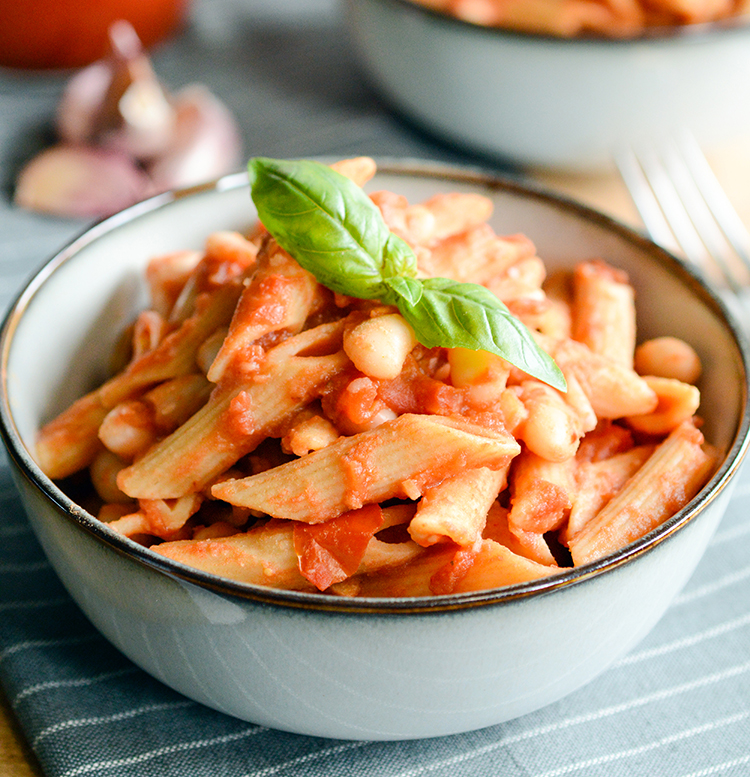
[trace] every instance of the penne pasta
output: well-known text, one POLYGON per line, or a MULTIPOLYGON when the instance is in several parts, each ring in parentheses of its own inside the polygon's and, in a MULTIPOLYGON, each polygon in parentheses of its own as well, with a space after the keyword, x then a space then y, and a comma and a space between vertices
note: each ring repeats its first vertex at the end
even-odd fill
POLYGON ((206 404, 185 423, 117 477, 120 489, 133 498, 176 498, 201 489, 241 458, 255 449, 270 431, 318 396, 322 388, 347 362, 342 351, 328 356, 312 357, 291 356, 281 364, 273 363, 270 368, 245 385, 215 392, 206 404), (170 472, 170 478, 162 477, 164 472, 170 472))
POLYGON ((426 490, 409 525, 409 533, 412 539, 420 545, 426 546, 449 540, 463 547, 473 547, 481 539, 489 509, 506 484, 507 469, 497 470, 480 468, 467 470, 451 477, 426 490))
POLYGON ((569 546, 574 563, 579 565, 591 562, 646 534, 680 509, 696 494, 716 464, 716 452, 705 446, 702 434, 689 422, 684 422, 673 431, 626 484, 586 526, 570 540, 569 546))
POLYGON ((629 450, 598 461, 584 462, 579 465, 576 477, 576 487, 565 530, 561 538, 564 543, 569 545, 571 541, 602 509, 607 503, 644 464, 653 452, 654 446, 645 445, 633 447, 629 450))
POLYGON ((491 431, 457 419, 407 414, 383 424, 373 431, 342 438, 332 445, 291 462, 247 478, 226 480, 212 487, 213 497, 276 517, 312 523, 317 523, 369 503, 416 495, 452 474, 456 468, 477 467, 501 469, 519 452, 518 444, 510 435, 491 431))
POLYGON ((548 344, 549 351, 559 363, 564 372, 572 374, 577 380, 590 403, 597 417, 601 419, 615 419, 627 416, 652 412, 658 404, 658 399, 655 393, 645 380, 634 371, 594 352, 584 344, 571 339, 565 339, 548 344))
POLYGON ((747 12, 746 0, 436 0, 412 0, 422 5, 446 13, 475 24, 566 37, 594 34, 614 38, 628 38, 639 34, 650 28, 697 24, 724 19, 747 12))
POLYGON ((35 452, 40 467, 51 479, 63 479, 89 466, 103 446, 98 437, 98 429, 108 413, 98 390, 80 399, 42 428, 37 438, 35 452))
POLYGON ((605 357, 629 369, 633 368, 636 334, 634 294, 625 274, 610 267, 600 260, 580 264, 573 275, 574 303, 575 315, 572 324, 572 338, 586 344, 595 353, 605 357))
MULTIPOLYGON (((342 596, 429 596, 462 593, 523 583, 601 558, 648 533, 687 503, 709 478, 718 457, 700 433, 700 359, 687 343, 659 337, 636 346, 635 296, 626 276, 599 259, 549 277, 532 241, 522 235, 498 236, 487 222, 493 203, 483 195, 446 193, 415 204, 395 192, 379 191, 362 200, 377 221, 340 251, 321 250, 329 276, 354 263, 354 285, 364 299, 325 287, 312 272, 318 259, 284 251, 273 236, 275 212, 246 232, 217 232, 207 237, 204 250, 164 254, 149 262, 145 276, 153 304, 129 325, 120 341, 115 374, 42 428, 35 453, 42 470, 57 480, 88 477, 87 505, 113 530, 178 563, 246 584, 342 596), (497 331, 528 328, 520 350, 538 345, 555 361, 566 384, 538 375, 535 366, 484 340, 476 350, 462 340, 428 348, 419 306, 425 293, 434 295, 426 307, 430 330, 458 326, 469 332, 473 320, 496 316, 497 331), (361 252, 372 237, 375 247, 378 282, 361 252)), ((333 164, 334 169, 361 186, 372 177, 376 163, 363 157, 333 164)), ((317 231, 304 221, 304 240, 317 231)))
POLYGON ((260 338, 271 333, 283 330, 293 333, 299 332, 310 314, 318 293, 318 285, 313 276, 302 268, 272 241, 267 241, 261 251, 260 266, 243 292, 235 309, 229 329, 207 374, 210 381, 217 383, 221 381, 232 360, 248 360, 250 347, 260 338))

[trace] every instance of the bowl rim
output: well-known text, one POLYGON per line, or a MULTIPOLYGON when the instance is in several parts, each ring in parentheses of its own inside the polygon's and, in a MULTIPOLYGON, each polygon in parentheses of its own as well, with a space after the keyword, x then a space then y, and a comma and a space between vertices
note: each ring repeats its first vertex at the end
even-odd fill
POLYGON ((23 287, 6 313, 0 329, 0 435, 19 475, 76 525, 118 553, 150 569, 232 599, 242 599, 286 608, 348 613, 423 614, 506 604, 566 589, 615 570, 635 560, 668 539, 693 520, 710 503, 715 500, 735 476, 750 444, 750 343, 720 298, 687 264, 626 225, 578 201, 533 182, 524 182, 473 167, 424 160, 380 158, 376 158, 378 174, 437 179, 471 185, 490 191, 503 191, 526 199, 537 200, 605 228, 652 257, 682 279, 722 321, 732 336, 744 377, 741 388, 741 410, 734 436, 719 468, 698 494, 683 508, 651 532, 618 551, 583 566, 565 569, 556 575, 509 586, 473 592, 424 597, 336 597, 329 594, 289 591, 234 581, 172 561, 111 530, 75 502, 41 471, 23 442, 10 409, 8 394, 8 362, 16 329, 36 293, 59 268, 74 260, 80 251, 108 233, 126 227, 132 221, 191 196, 248 187, 247 173, 234 173, 203 185, 157 195, 90 226, 48 260, 23 287))
MULTIPOLYGON (((750 29, 750 11, 713 21, 679 25, 649 27, 634 35, 617 37, 586 33, 574 36, 565 36, 486 25, 453 16, 439 10, 427 7, 413 0, 367 0, 370 2, 393 6, 418 15, 422 15, 432 23, 442 24, 470 34, 486 35, 502 39, 524 42, 537 41, 549 45, 553 43, 570 46, 597 46, 610 47, 625 46, 638 42, 659 42, 676 45, 686 41, 699 41, 722 36, 728 33, 741 33, 750 29)), ((362 0, 347 0, 350 6, 362 0)))

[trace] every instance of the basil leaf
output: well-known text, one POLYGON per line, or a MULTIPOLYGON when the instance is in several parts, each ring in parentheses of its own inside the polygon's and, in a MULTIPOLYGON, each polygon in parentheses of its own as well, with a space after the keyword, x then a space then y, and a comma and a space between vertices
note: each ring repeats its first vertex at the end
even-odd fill
MULTIPOLYGON (((409 244, 395 234, 391 233, 386 243, 384 250, 384 259, 383 274, 385 278, 395 277, 404 276, 402 277, 414 278, 417 273, 417 261, 415 253, 409 244)), ((382 218, 379 211, 378 216, 382 218)))
POLYGON ((562 391, 566 388, 563 375, 552 359, 537 345, 528 329, 486 288, 442 278, 416 279, 417 259, 411 247, 388 229, 379 210, 359 186, 326 165, 308 160, 281 160, 254 158, 247 163, 252 197, 262 222, 278 243, 322 284, 339 293, 365 299, 375 299, 397 307, 426 347, 461 347, 486 350, 497 354, 531 375, 562 391))
POLYGON ((391 294, 387 292, 381 300, 385 304, 391 304, 398 307, 401 299, 412 306, 418 303, 423 293, 422 281, 407 277, 392 276, 384 279, 384 285, 391 294))
POLYGON ((308 160, 278 160, 255 157, 248 165, 252 197, 262 222, 280 245, 323 284, 336 292, 361 298, 377 299, 383 291, 382 282, 386 262, 385 251, 391 234, 378 209, 362 189, 349 179, 325 165, 308 160))
POLYGON ((462 347, 474 350, 482 349, 496 354, 533 376, 562 391, 567 390, 563 374, 550 356, 540 348, 525 325, 510 313, 506 306, 486 288, 477 284, 458 282, 443 278, 422 279, 422 295, 416 304, 408 303, 402 296, 398 305, 400 312, 412 327, 419 341, 427 347, 462 347))

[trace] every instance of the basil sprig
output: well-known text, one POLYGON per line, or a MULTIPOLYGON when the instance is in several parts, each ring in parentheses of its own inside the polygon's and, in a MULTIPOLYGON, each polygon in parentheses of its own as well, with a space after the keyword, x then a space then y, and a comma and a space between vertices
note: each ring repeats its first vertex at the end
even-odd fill
POLYGON ((418 340, 427 347, 461 347, 492 352, 553 387, 565 391, 566 383, 561 371, 549 355, 538 346, 530 332, 495 295, 481 285, 440 278, 417 279, 417 259, 410 246, 389 230, 376 206, 358 185, 324 164, 308 160, 278 160, 254 157, 248 164, 251 192, 260 220, 280 245, 321 283, 337 293, 364 299, 374 299, 395 306, 412 327, 418 340))

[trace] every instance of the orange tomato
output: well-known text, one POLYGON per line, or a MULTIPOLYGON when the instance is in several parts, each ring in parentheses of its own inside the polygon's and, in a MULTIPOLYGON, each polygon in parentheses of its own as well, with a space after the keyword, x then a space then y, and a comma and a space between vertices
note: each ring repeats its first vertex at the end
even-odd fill
POLYGON ((19 68, 71 68, 86 65, 105 55, 108 49, 107 29, 114 20, 123 19, 131 22, 146 48, 164 39, 176 29, 185 17, 189 0, 10 0, 2 2, 0 16, 0 65, 19 68))

